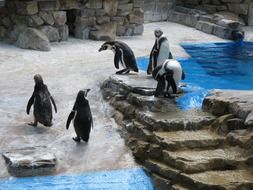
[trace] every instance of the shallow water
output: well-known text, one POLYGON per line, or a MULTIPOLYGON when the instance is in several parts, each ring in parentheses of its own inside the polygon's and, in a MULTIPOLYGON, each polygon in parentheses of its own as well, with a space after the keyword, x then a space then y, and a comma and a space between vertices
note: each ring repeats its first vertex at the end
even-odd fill
MULTIPOLYGON (((201 107, 204 97, 209 94, 211 89, 224 89, 247 90, 253 89, 253 42, 232 43, 228 42, 226 43, 218 43, 196 44, 188 43, 182 45, 191 56, 191 58, 175 58, 181 63, 186 75, 186 79, 182 82, 188 85, 182 89, 186 92, 182 97, 176 99, 179 107, 184 110, 201 107)), ((148 63, 148 58, 143 57, 138 59, 138 65, 142 70, 146 70, 148 63)))

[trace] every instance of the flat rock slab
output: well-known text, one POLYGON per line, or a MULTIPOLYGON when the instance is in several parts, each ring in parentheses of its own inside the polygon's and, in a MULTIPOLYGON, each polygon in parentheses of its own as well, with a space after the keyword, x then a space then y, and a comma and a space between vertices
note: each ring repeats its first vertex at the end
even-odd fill
POLYGON ((31 176, 46 175, 53 173, 55 170, 56 163, 57 160, 54 154, 47 151, 47 150, 39 148, 28 148, 26 149, 21 149, 3 153, 2 155, 4 158, 6 162, 8 171, 11 175, 19 177, 31 176))
POLYGON ((210 124, 215 120, 214 116, 206 112, 204 112, 200 110, 192 110, 184 111, 180 110, 176 110, 173 112, 169 112, 165 113, 161 112, 148 112, 136 111, 136 118, 140 121, 145 123, 151 130, 156 131, 168 131, 187 130, 192 130, 201 129, 210 124))
POLYGON ((244 164, 247 160, 247 156, 244 156, 245 152, 241 149, 237 147, 233 147, 231 148, 208 150, 187 150, 183 151, 173 152, 164 151, 164 158, 167 164, 171 165, 179 169, 183 172, 188 173, 196 173, 211 170, 222 170, 239 168, 240 164, 244 164))
POLYGON ((253 91, 248 91, 228 90, 214 90, 211 95, 205 98, 203 102, 203 106, 204 110, 208 111, 216 115, 223 115, 229 113, 233 114, 239 118, 243 119, 244 120, 244 124, 249 127, 253 127, 253 98, 252 100, 253 95, 253 91))
POLYGON ((202 189, 227 189, 232 190, 239 189, 244 190, 242 189, 248 190, 253 189, 253 170, 227 170, 225 171, 211 171, 197 174, 185 175, 186 176, 192 179, 197 187, 197 188, 202 189))
POLYGON ((198 148, 207 148, 209 149, 214 148, 220 146, 225 143, 225 138, 216 134, 209 130, 198 130, 196 131, 181 131, 161 132, 154 132, 155 136, 157 143, 158 143, 168 150, 173 150, 171 151, 180 150, 184 150, 198 148))

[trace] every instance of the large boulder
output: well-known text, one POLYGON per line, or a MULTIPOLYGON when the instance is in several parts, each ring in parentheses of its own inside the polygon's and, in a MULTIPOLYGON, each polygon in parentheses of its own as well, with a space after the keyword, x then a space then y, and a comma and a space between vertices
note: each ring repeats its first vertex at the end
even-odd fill
POLYGON ((16 44, 17 44, 18 47, 26 49, 31 49, 45 51, 50 51, 50 44, 48 39, 46 35, 42 32, 36 29, 32 28, 26 28, 19 36, 16 44))

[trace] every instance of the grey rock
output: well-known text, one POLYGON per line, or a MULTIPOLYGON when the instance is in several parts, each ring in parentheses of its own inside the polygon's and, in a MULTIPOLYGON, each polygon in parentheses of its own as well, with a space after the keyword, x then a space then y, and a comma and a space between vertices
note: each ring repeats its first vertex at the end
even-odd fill
POLYGON ((36 1, 15 1, 16 5, 17 14, 24 15, 34 15, 34 14, 38 13, 38 5, 36 1))
POLYGON ((2 154, 6 162, 8 171, 11 175, 19 177, 35 176, 42 175, 46 175, 54 173, 56 164, 56 158, 54 154, 49 152, 44 149, 32 148, 25 148, 27 149, 13 150, 15 151, 6 152, 2 154))
POLYGON ((69 36, 69 30, 68 25, 64 24, 66 25, 59 26, 57 27, 59 34, 60 39, 58 40, 63 41, 67 41, 69 36))
POLYGON ((230 3, 232 4, 228 4, 228 10, 232 12, 236 13, 240 15, 247 15, 248 13, 249 8, 249 4, 243 3, 245 4, 241 3, 230 3))
POLYGON ((144 13, 142 9, 140 8, 135 8, 128 16, 129 22, 135 24, 143 24, 144 22, 144 13))
POLYGON ((43 18, 44 23, 50 25, 54 25, 54 19, 53 15, 49 12, 44 11, 40 11, 39 14, 39 15, 41 18, 42 20, 43 18))
POLYGON ((114 40, 116 36, 116 24, 115 22, 111 22, 109 23, 108 23, 100 25, 98 30, 94 31, 90 31, 90 39, 99 40, 106 40, 104 41, 110 40, 114 40))
POLYGON ((133 8, 133 4, 131 3, 127 3, 129 4, 119 4, 118 6, 117 15, 120 16, 126 16, 131 12, 133 8))
POLYGON ((89 2, 85 5, 89 8, 100 9, 102 9, 103 5, 103 1, 101 0, 93 0, 91 1, 87 1, 89 2))
POLYGON ((80 9, 80 1, 78 0, 60 0, 60 10, 65 10, 76 9, 80 9))
POLYGON ((44 25, 46 26, 42 26, 40 29, 40 31, 44 33, 47 37, 50 42, 58 42, 60 39, 59 33, 57 28, 53 27, 49 25, 44 25))
POLYGON ((45 51, 49 51, 50 49, 50 44, 48 39, 45 34, 44 34, 40 31, 36 29, 32 28, 26 28, 19 36, 17 42, 17 46, 21 48, 27 49, 31 49, 45 51))
POLYGON ((55 21, 55 25, 60 26, 65 24, 67 20, 66 13, 65 11, 55 11, 54 10, 53 15, 55 21))
POLYGON ((253 26, 253 3, 250 3, 249 6, 249 10, 248 21, 248 25, 253 26))
POLYGON ((7 33, 7 29, 6 29, 2 26, 0 26, 0 40, 2 40, 6 38, 7 33))
POLYGON ((103 9, 104 9, 106 14, 110 16, 116 16, 118 7, 118 2, 120 1, 116 0, 104 0, 103 3, 103 9))
POLYGON ((40 11, 55 11, 59 10, 60 6, 60 2, 59 0, 56 0, 52 1, 40 1, 38 2, 38 6, 40 11))
POLYGON ((27 28, 25 25, 14 25, 13 29, 9 32, 7 33, 8 39, 10 43, 15 43, 18 39, 20 34, 24 32, 23 31, 27 28))

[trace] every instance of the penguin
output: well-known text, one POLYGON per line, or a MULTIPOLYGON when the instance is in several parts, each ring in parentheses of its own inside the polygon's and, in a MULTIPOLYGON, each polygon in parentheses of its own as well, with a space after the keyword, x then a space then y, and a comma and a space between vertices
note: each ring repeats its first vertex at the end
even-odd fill
POLYGON ((157 80, 157 85, 154 96, 155 95, 157 97, 161 95, 162 95, 165 97, 171 97, 170 92, 171 92, 174 94, 176 94, 179 83, 181 79, 184 80, 185 78, 185 74, 183 70, 182 69, 181 64, 177 61, 173 59, 167 59, 163 64, 158 66, 153 70, 152 75, 155 80, 157 80))
POLYGON ((88 100, 86 99, 87 95, 90 90, 91 89, 83 89, 85 90, 80 90, 77 95, 75 103, 72 110, 69 115, 67 121, 66 125, 66 129, 68 130, 71 120, 73 120, 73 123, 75 131, 77 136, 72 138, 75 141, 79 143, 82 140, 86 142, 88 142, 90 133, 91 127, 93 127, 93 120, 91 111, 88 100))
POLYGON ((115 55, 114 58, 114 62, 115 68, 119 69, 119 63, 121 64, 124 69, 121 70, 116 72, 116 74, 126 74, 130 72, 130 70, 136 72, 138 72, 138 68, 136 62, 135 56, 133 52, 129 46, 125 43, 120 41, 108 41, 103 44, 102 45, 98 51, 100 52, 106 50, 111 50, 113 51, 115 55))
POLYGON ((53 126, 52 125, 52 118, 53 118, 51 102, 53 104, 56 114, 57 112, 57 108, 54 100, 49 91, 47 87, 48 86, 43 83, 43 79, 41 75, 40 74, 36 74, 34 77, 34 80, 35 84, 33 93, 28 102, 26 110, 26 111, 29 116, 30 109, 32 105, 34 105, 33 109, 34 113, 34 122, 28 124, 36 127, 38 123, 38 122, 42 124, 47 127, 53 126))
POLYGON ((152 73, 152 72, 158 65, 162 65, 166 59, 173 59, 173 57, 170 51, 170 48, 168 40, 163 34, 163 31, 160 29, 156 29, 154 32, 154 34, 156 38, 154 45, 151 51, 149 59, 149 63, 148 67, 147 72, 148 75, 152 73))

